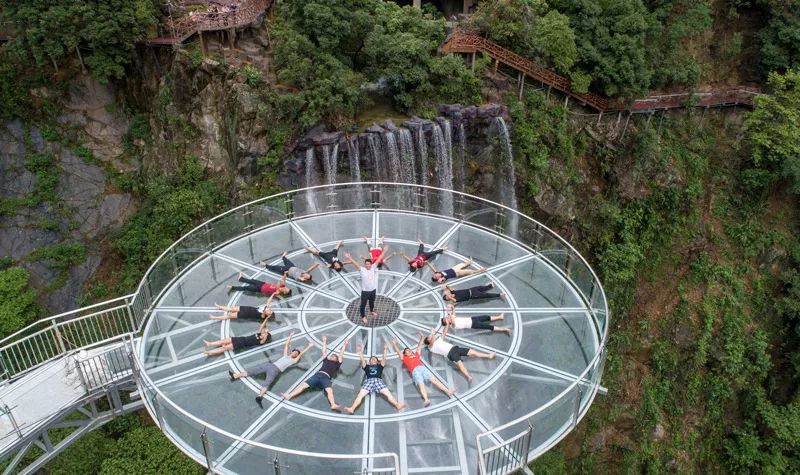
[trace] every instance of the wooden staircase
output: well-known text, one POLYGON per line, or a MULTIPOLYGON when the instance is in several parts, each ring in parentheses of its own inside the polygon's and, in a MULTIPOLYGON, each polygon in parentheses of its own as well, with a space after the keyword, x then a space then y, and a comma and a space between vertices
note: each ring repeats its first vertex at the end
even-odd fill
POLYGON ((460 33, 455 33, 447 38, 440 49, 444 52, 461 53, 473 53, 480 52, 489 56, 498 63, 502 63, 535 80, 551 87, 577 100, 580 104, 593 108, 599 112, 626 111, 633 113, 649 112, 687 107, 694 101, 696 107, 722 107, 739 105, 752 107, 754 97, 762 92, 756 88, 741 86, 729 89, 704 92, 689 92, 673 94, 655 94, 642 98, 625 101, 612 101, 608 98, 594 93, 580 93, 573 90, 569 79, 497 44, 485 38, 475 35, 460 33))

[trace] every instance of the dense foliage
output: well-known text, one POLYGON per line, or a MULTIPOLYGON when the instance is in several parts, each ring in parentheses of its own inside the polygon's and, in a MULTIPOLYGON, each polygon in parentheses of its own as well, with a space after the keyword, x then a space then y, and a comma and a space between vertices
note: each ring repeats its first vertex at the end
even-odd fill
POLYGON ((762 42, 762 62, 766 71, 784 71, 790 68, 800 66, 800 13, 800 0, 764 0, 768 11, 769 17, 767 24, 760 34, 760 38, 762 42))
POLYGON ((42 313, 36 302, 36 292, 29 285, 29 274, 22 268, 8 266, 6 261, 0 265, 0 338, 4 337, 32 322, 42 313))
POLYGON ((791 190, 795 193, 800 193, 800 68, 789 71, 785 74, 773 73, 769 75, 769 84, 773 94, 757 96, 755 110, 749 116, 747 122, 753 149, 753 160, 754 168, 745 172, 750 180, 751 184, 763 186, 780 178, 788 178, 791 182, 791 190))
POLYGON ((80 48, 86 64, 97 78, 104 83, 113 78, 121 78, 124 74, 124 66, 130 61, 134 40, 145 36, 148 27, 155 23, 155 9, 151 0, 103 0, 88 2, 73 0, 54 2, 43 0, 3 2, 3 13, 14 26, 15 34, 11 48, 20 57, 32 58, 38 66, 49 66, 77 56, 76 50, 80 48))
POLYGON ((400 110, 423 112, 436 102, 474 102, 479 99, 480 85, 474 74, 458 58, 437 55, 437 48, 445 37, 444 21, 420 10, 377 0, 352 0, 334 3, 293 0, 282 2, 276 21, 277 44, 275 54, 279 80, 298 88, 298 103, 302 105, 301 123, 307 127, 321 121, 340 126, 350 124, 369 101, 368 90, 386 91, 400 110))
POLYGON ((204 170, 196 158, 189 156, 182 160, 177 171, 174 175, 161 174, 145 176, 143 181, 131 180, 131 186, 142 195, 143 203, 140 209, 125 226, 115 244, 117 249, 125 259, 121 279, 122 288, 127 289, 135 288, 147 267, 168 247, 180 236, 191 229, 199 218, 211 216, 224 204, 225 194, 221 183, 213 179, 211 174, 204 170))

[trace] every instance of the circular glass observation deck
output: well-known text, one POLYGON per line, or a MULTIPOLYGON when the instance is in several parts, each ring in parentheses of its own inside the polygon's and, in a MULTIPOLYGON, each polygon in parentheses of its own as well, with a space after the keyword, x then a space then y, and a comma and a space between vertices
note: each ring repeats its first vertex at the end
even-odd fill
POLYGON ((282 474, 331 473, 477 473, 484 463, 487 473, 497 473, 538 456, 566 435, 587 411, 599 387, 608 325, 607 307, 602 287, 581 255, 545 226, 498 204, 455 192, 412 185, 351 183, 295 191, 250 203, 225 213, 196 228, 161 256, 141 284, 137 304, 149 317, 137 350, 142 393, 147 407, 164 432, 188 455, 219 473, 272 473, 277 464, 282 474), (452 397, 427 384, 431 404, 425 408, 420 393, 390 345, 383 379, 391 392, 409 407, 398 413, 381 395, 369 395, 353 415, 331 411, 323 391, 309 389, 290 401, 281 398, 320 369, 322 336, 327 336, 330 350, 337 350, 344 339, 350 340, 341 369, 332 381, 337 404, 349 405, 359 392, 363 376, 355 346, 362 345, 367 356, 380 353, 393 338, 403 347, 416 347, 419 333, 439 327, 446 306, 428 268, 411 274, 400 253, 415 256, 420 239, 427 249, 448 247, 431 262, 442 270, 470 258, 487 272, 448 281, 457 290, 490 283, 506 297, 458 303, 457 317, 504 314, 496 324, 513 329, 511 334, 471 329, 450 330, 449 343, 497 355, 494 359, 465 358, 464 363, 474 379, 471 385, 449 360, 422 348, 422 361, 435 376, 458 392, 452 397), (215 356, 203 355, 204 341, 254 334, 259 324, 256 320, 210 320, 209 314, 220 314, 213 304, 259 306, 266 296, 227 289, 240 275, 272 283, 281 278, 258 263, 278 264, 283 252, 300 268, 323 264, 312 272, 313 283, 287 282, 293 293, 272 303, 276 318, 268 320, 273 339, 264 345, 215 356), (363 325, 358 314, 360 276, 350 265, 338 274, 303 248, 310 245, 326 252, 344 240, 340 254, 368 255, 363 237, 381 237, 395 255, 379 273, 377 317, 363 325), (228 370, 236 371, 280 358, 289 332, 295 332, 291 347, 315 345, 299 362, 279 375, 258 407, 254 399, 263 381, 261 375, 229 382, 228 370))

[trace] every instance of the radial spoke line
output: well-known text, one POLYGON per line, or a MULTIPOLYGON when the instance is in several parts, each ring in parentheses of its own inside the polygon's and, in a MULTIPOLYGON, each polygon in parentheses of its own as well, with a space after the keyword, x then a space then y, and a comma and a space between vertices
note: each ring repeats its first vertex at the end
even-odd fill
POLYGON ((206 326, 210 326, 218 322, 209 319, 205 321, 176 329, 163 332, 157 335, 148 336, 147 340, 148 344, 171 336, 178 335, 202 328, 206 326))
MULTIPOLYGON (((248 269, 255 270, 262 274, 273 276, 276 280, 280 280, 283 277, 267 269, 256 266, 226 255, 214 253, 214 255, 219 258, 248 269)), ((329 298, 344 304, 350 303, 335 295, 320 289, 298 281, 293 280, 289 283, 298 287, 324 295, 329 298)))
POLYGON ((538 370, 563 379, 567 381, 574 381, 579 380, 583 384, 592 384, 587 378, 581 378, 577 375, 548 366, 516 355, 511 355, 510 358, 514 361, 518 363, 538 370))

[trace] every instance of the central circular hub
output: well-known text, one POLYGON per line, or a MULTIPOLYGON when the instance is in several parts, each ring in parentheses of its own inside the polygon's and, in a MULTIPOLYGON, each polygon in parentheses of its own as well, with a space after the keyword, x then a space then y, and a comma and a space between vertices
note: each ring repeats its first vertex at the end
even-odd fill
POLYGON ((359 311, 361 302, 360 298, 354 300, 346 307, 346 314, 349 320, 355 324, 367 327, 379 327, 388 325, 393 322, 399 317, 401 310, 397 302, 390 298, 382 295, 376 295, 374 310, 378 315, 371 315, 369 303, 366 306, 365 313, 368 320, 366 324, 363 322, 359 311))

